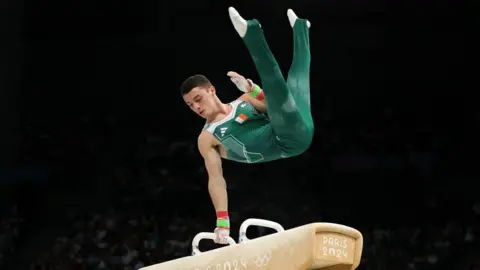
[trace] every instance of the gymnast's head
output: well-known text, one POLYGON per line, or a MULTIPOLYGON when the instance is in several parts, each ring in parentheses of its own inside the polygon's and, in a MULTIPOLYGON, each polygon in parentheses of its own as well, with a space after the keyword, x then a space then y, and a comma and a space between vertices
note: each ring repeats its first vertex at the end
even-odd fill
POLYGON ((180 90, 182 95, 185 102, 190 108, 193 111, 200 116, 208 120, 213 118, 221 108, 222 104, 218 98, 216 94, 216 89, 206 77, 202 75, 193 75, 185 80, 181 85, 180 90))

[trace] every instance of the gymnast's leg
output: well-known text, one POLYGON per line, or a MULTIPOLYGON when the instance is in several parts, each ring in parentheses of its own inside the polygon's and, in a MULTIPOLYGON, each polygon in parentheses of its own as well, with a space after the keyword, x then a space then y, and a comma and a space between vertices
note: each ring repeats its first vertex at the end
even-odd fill
POLYGON ((303 117, 308 121, 308 125, 313 125, 313 120, 311 115, 310 98, 310 64, 311 60, 310 51, 309 32, 310 22, 304 19, 299 19, 293 10, 289 9, 287 14, 290 24, 293 29, 294 45, 293 61, 288 73, 287 82, 289 88, 303 117))
POLYGON ((229 11, 232 22, 236 30, 243 39, 256 67, 266 99, 267 109, 271 123, 278 139, 278 143, 283 152, 283 157, 295 156, 304 152, 310 145, 313 134, 313 126, 309 124, 308 119, 304 119, 291 92, 281 72, 279 65, 270 50, 259 23, 256 19, 245 21, 234 8, 230 8, 229 11))

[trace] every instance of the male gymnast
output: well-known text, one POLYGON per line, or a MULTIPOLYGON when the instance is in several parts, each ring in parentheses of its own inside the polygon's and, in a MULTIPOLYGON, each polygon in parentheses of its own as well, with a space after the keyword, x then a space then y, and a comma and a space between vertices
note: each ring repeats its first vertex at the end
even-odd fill
POLYGON ((226 73, 236 86, 245 93, 233 102, 224 103, 216 96, 216 89, 204 75, 195 75, 188 78, 181 84, 181 93, 186 104, 197 114, 207 121, 198 138, 199 151, 204 159, 209 178, 208 189, 217 215, 215 243, 226 244, 230 229, 226 183, 223 176, 221 158, 244 163, 253 163, 266 162, 300 155, 308 149, 312 141, 314 128, 310 105, 310 84, 309 80, 310 64, 309 32, 310 22, 299 18, 290 8, 286 13, 293 31, 294 46, 293 59, 286 82, 266 41, 260 24, 257 19, 244 20, 234 8, 230 6, 229 15, 234 27, 244 42, 253 60, 263 88, 235 72, 226 73))

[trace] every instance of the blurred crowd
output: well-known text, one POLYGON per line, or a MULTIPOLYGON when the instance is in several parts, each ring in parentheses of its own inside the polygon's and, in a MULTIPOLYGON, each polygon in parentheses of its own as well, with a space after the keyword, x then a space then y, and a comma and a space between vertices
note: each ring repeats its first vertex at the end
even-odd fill
POLYGON ((7 202, 6 205, 8 207, 2 207, 1 211, 0 220, 0 269, 7 258, 16 252, 18 244, 18 240, 24 220, 22 216, 19 211, 18 206, 7 202))
MULTIPOLYGON (((47 269, 132 269, 190 255, 191 251, 191 240, 196 233, 211 230, 211 220, 194 215, 182 215, 174 212, 168 214, 160 209, 145 212, 141 203, 135 206, 112 208, 102 212, 82 213, 69 213, 68 218, 70 228, 68 234, 58 236, 53 247, 36 261, 31 269, 46 269, 40 266, 48 265, 47 269)), ((411 220, 410 226, 397 226, 393 224, 388 227, 357 227, 363 234, 365 241, 364 252, 360 269, 371 270, 434 269, 458 255, 457 250, 461 251, 478 240, 479 224, 472 221, 478 218, 478 209, 472 209, 471 214, 466 221, 451 221, 448 215, 441 214, 435 222, 423 224, 411 220)), ((289 220, 285 213, 293 212, 291 207, 308 208, 308 205, 300 205, 290 204, 290 208, 278 207, 279 201, 272 201, 263 207, 269 211, 268 216, 274 217, 287 228, 303 224, 298 220, 289 220)), ((259 206, 246 200, 244 209, 236 209, 233 214, 233 220, 237 226, 247 217, 265 217, 252 209, 259 206)), ((433 205, 424 205, 424 211, 436 211, 443 206, 436 203, 433 205)), ((270 233, 266 230, 249 232, 249 237, 256 237, 270 233)), ((202 250, 208 250, 216 247, 210 243, 201 243, 202 250)), ((304 210, 302 215, 311 215, 312 211, 304 210)))
MULTIPOLYGON (((468 259, 469 268, 447 268, 462 254, 477 247, 480 235, 480 201, 467 190, 452 189, 451 183, 466 183, 473 180, 466 176, 450 173, 444 167, 442 155, 453 152, 462 153, 462 148, 451 149, 445 134, 431 119, 418 117, 414 125, 409 121, 417 115, 408 115, 393 105, 389 107, 372 107, 364 111, 355 107, 356 115, 339 112, 327 107, 315 118, 318 120, 316 138, 310 150, 302 156, 272 164, 245 165, 225 162, 225 172, 229 190, 230 213, 233 225, 232 236, 238 240, 238 225, 250 216, 277 221, 287 229, 312 222, 334 222, 354 227, 362 232, 365 240, 362 262, 359 269, 367 270, 444 269, 478 269, 478 263, 468 259)), ((23 163, 38 160, 63 161, 53 176, 66 194, 74 187, 88 186, 82 196, 76 196, 77 204, 90 207, 60 207, 55 225, 61 228, 55 231, 50 242, 40 245, 29 262, 31 270, 89 270, 106 269, 133 270, 152 264, 190 255, 192 238, 196 233, 213 229, 215 217, 206 186, 206 174, 195 144, 196 130, 188 131, 182 136, 164 134, 161 124, 148 120, 134 127, 110 115, 102 116, 83 115, 65 125, 33 124, 27 128, 23 150, 23 163), (99 189, 101 196, 96 198, 91 189, 99 189), (119 134, 127 125, 133 132, 119 134), (67 184, 63 180, 66 176, 71 180, 67 184)), ((7 216, 2 216, 0 240, 0 261, 15 251, 15 238, 20 232, 16 229, 23 220, 14 207, 7 216)), ((248 234, 251 238, 272 233, 267 229, 254 229, 248 234)), ((202 251, 219 247, 207 241, 201 245, 202 251)), ((450 164, 456 164, 455 157, 449 157, 450 164)))

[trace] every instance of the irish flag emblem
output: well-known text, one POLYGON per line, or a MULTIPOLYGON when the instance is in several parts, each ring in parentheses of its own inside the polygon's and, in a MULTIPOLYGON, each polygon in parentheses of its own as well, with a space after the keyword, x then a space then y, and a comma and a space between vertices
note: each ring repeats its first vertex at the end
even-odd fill
POLYGON ((249 118, 244 114, 243 113, 239 115, 235 120, 237 122, 241 124, 246 120, 249 118))

